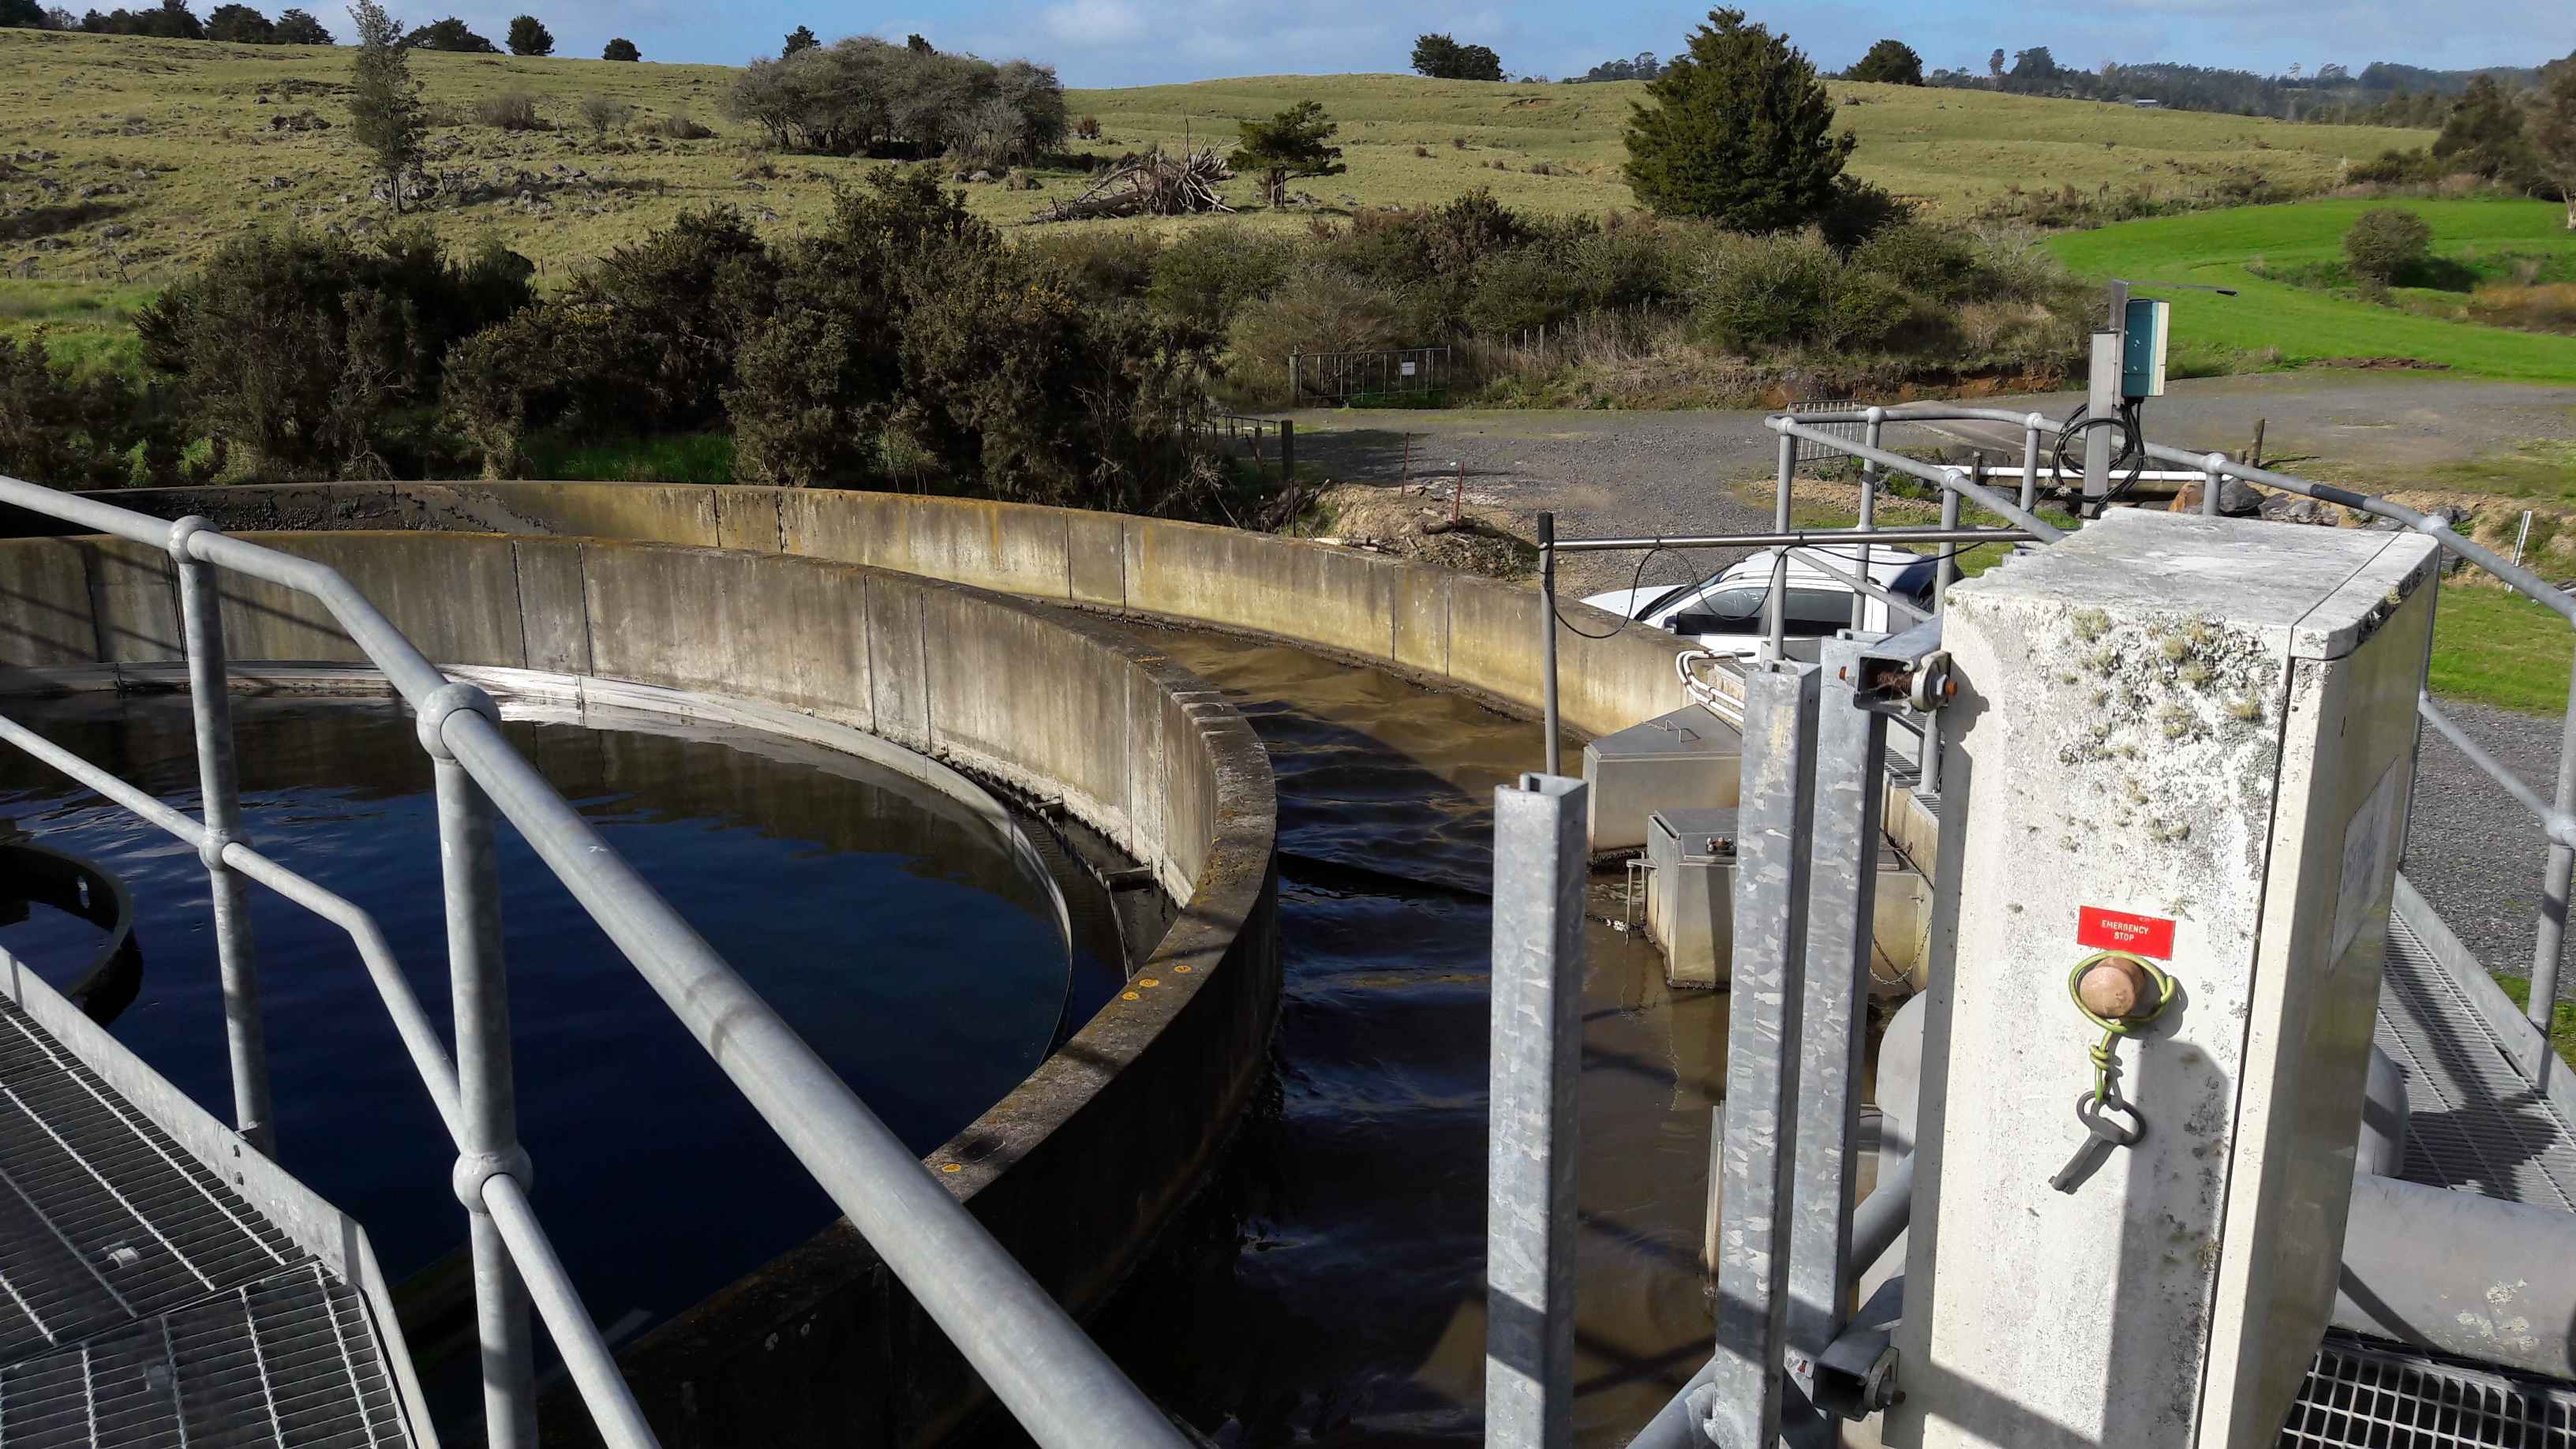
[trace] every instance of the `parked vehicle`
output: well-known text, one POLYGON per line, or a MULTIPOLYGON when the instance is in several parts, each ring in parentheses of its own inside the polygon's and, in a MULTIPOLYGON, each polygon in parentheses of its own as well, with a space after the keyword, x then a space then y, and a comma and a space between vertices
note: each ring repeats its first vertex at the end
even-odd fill
MULTIPOLYGON (((1588 597, 1582 602, 1618 615, 1671 630, 1722 657, 1755 658, 1768 638, 1766 609, 1778 550, 1765 548, 1699 582, 1617 590, 1588 597)), ((1806 561, 1811 553, 1825 553, 1834 567, 1856 575, 1861 569, 1861 550, 1857 544, 1790 551, 1783 633, 1788 640, 1815 640, 1852 626, 1854 588, 1806 561)), ((1937 558, 1882 547, 1869 552, 1868 575, 1873 584, 1929 610, 1937 558)), ((1861 628, 1892 633, 1913 622, 1877 598, 1864 598, 1861 628)), ((1795 652, 1812 657, 1811 649, 1795 652)))

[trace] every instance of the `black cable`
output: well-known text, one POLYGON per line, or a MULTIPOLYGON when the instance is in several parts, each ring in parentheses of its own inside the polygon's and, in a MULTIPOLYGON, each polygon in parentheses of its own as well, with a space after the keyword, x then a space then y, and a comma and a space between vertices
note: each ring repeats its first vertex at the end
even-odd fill
MULTIPOLYGON (((2082 474, 2081 462, 2070 464, 2068 448, 2086 432, 2097 427, 2116 427, 2121 430, 2109 468, 2116 475, 2124 462, 2128 466, 2125 476, 2111 477, 2104 503, 2124 498, 2133 490, 2148 463, 2141 424, 2143 399, 2123 399, 2109 416, 2088 417, 2089 405, 2079 405, 2063 423, 2051 457, 2059 483, 2051 490, 2061 495, 2069 491, 2062 480, 2071 474, 2082 474)), ((2080 496, 2080 484, 2075 492, 2080 496)))
MULTIPOLYGON (((1556 603, 1556 596, 1550 592, 1550 608, 1556 623, 1579 637, 1595 641, 1604 640, 1618 633, 1618 628, 1599 634, 1588 633, 1571 624, 1556 603)), ((1629 592, 1632 608, 1636 594, 1642 587, 1642 574, 1647 564, 1660 552, 1681 552, 1667 549, 1659 544, 1643 552, 1633 575, 1629 592)))

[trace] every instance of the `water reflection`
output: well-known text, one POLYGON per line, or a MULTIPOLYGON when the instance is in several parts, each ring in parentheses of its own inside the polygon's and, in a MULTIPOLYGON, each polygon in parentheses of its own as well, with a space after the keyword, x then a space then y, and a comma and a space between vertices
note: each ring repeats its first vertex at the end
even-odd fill
MULTIPOLYGON (((1494 787, 1539 764, 1536 727, 1376 671, 1217 636, 1156 632, 1153 642, 1230 694, 1271 749, 1280 795, 1283 954, 1287 972, 1274 1087, 1248 1121, 1226 1167, 1159 1256, 1097 1326, 1112 1350, 1148 1391, 1224 1445, 1449 1446, 1482 1442, 1483 1283, 1491 797, 1494 787)), ((1618 1445, 1708 1357, 1711 1333, 1699 1272, 1710 1105, 1722 1091, 1725 997, 1667 991, 1652 948, 1603 924, 1589 927, 1581 1110, 1577 1437, 1586 1445, 1618 1445)), ((1616 902, 1596 891, 1591 911, 1615 916, 1616 902)))

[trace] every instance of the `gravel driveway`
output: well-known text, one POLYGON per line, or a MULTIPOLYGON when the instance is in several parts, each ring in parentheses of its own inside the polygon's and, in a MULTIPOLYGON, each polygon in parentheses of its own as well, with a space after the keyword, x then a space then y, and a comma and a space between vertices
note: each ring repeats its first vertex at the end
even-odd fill
MULTIPOLYGON (((1728 486, 1771 476, 1777 443, 1758 410, 1651 413, 1508 411, 1298 413, 1300 458, 1347 482, 1461 477, 1469 500, 1525 511, 1553 510, 1562 535, 1714 533, 1768 528, 1768 509, 1739 500, 1728 486)), ((2410 473, 2538 439, 2576 440, 2576 388, 2482 383, 2403 373, 2311 372, 2179 382, 2145 414, 2150 438, 2187 447, 2241 450, 2259 417, 2267 422, 2266 456, 2303 475, 2375 489, 2403 486, 2410 473)), ((2494 969, 2528 973, 2543 851, 2536 826, 2520 806, 2429 730, 2420 763, 2406 872, 2455 932, 2494 969)), ((2547 795, 2555 780, 2559 721, 2457 703, 2453 712, 2484 745, 2547 795)), ((1625 587, 1638 566, 1634 555, 1571 555, 1562 572, 1569 594, 1625 587)), ((1647 582, 1676 582, 1712 571, 1744 550, 1708 550, 1688 558, 1664 555, 1647 564, 1647 582)), ((2061 415, 2081 400, 2073 394, 1979 400, 1981 405, 2061 415)), ((1982 442, 1972 427, 1910 436, 1910 443, 1982 442)), ((2576 965, 2564 993, 2576 997, 2576 965)))

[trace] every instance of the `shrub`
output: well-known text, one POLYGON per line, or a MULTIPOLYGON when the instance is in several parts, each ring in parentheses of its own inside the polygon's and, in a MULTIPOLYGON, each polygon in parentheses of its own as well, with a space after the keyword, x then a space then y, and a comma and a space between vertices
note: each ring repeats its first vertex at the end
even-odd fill
POLYGON ((1055 231, 1022 244, 1025 251, 1047 269, 1059 274, 1081 295, 1094 302, 1111 303, 1134 301, 1147 295, 1162 247, 1151 234, 1127 229, 1055 231))
POLYGON ((668 139, 682 141, 708 139, 714 135, 713 131, 697 122, 687 112, 678 112, 662 118, 653 125, 654 132, 668 139))
POLYGON ((1309 265, 1291 272, 1272 294, 1242 306, 1229 329, 1228 379, 1266 400, 1289 401, 1288 360, 1292 353, 1373 350, 1399 345, 1402 335, 1394 297, 1336 270, 1309 265))
POLYGON ((2422 147, 2410 152, 2388 147, 2379 157, 2353 164, 2346 169, 2346 180, 2360 184, 2400 184, 2428 179, 2433 163, 2422 147))
POLYGON ((630 38, 618 37, 610 39, 603 48, 602 59, 614 62, 641 62, 640 50, 630 38))
POLYGON ((1847 72, 1845 78, 1852 81, 1918 86, 1925 85, 1922 57, 1913 48, 1896 39, 1882 39, 1874 44, 1864 57, 1847 72))
POLYGON ((1803 344, 1825 330, 1828 311, 1834 299, 1840 266, 1824 246, 1789 235, 1735 240, 1717 250, 1705 264, 1695 285, 1692 310, 1695 329, 1708 341, 1739 351, 1803 344))
POLYGON ((604 137, 609 131, 625 129, 632 121, 635 107, 630 103, 603 95, 594 94, 583 98, 579 108, 582 119, 596 137, 604 137))
POLYGON ((1580 279, 1558 258, 1539 248, 1529 247, 1489 256, 1475 270, 1470 296, 1464 309, 1464 320, 1477 334, 1506 335, 1565 321, 1582 307, 1584 297, 1580 279))
POLYGON ((1988 290, 1979 286, 1979 259, 1975 247, 1952 228, 1917 222, 1906 222, 1884 229, 1854 249, 1850 257, 1853 265, 1888 278, 1914 295, 1940 301, 1956 300, 1988 290))
POLYGON ((511 91, 478 101, 473 108, 474 124, 507 131, 531 131, 545 128, 539 115, 535 98, 525 91, 511 91))
POLYGON ((2371 209, 2356 220, 2343 239, 2343 247, 2355 277, 2385 285, 2431 258, 2431 230, 2424 218, 2405 208, 2384 207, 2371 209))
POLYGON ((1096 116, 1084 114, 1075 125, 1075 133, 1078 138, 1087 141, 1098 141, 1102 134, 1101 124, 1096 116))
POLYGON ((1285 239, 1259 234, 1237 223, 1198 226, 1173 240, 1154 257, 1145 297, 1159 313, 1222 334, 1245 302, 1267 295, 1287 273, 1295 258, 1296 246, 1285 239))
POLYGON ((170 288, 137 316, 145 365, 173 379, 189 424, 234 448, 242 472, 265 477, 382 476, 393 408, 433 394, 449 346, 529 301, 530 264, 492 242, 461 264, 449 260, 426 228, 409 226, 366 248, 331 236, 246 234, 218 249, 202 271, 170 288))
POLYGON ((499 49, 486 38, 472 31, 461 19, 451 16, 417 28, 403 38, 404 47, 454 53, 499 54, 499 49))
POLYGON ((545 57, 551 55, 554 47, 554 38, 551 32, 536 16, 521 14, 511 21, 506 34, 506 42, 511 53, 523 57, 545 57))
POLYGON ((1608 309, 1668 306, 1685 296, 1699 247, 1705 243, 1704 229, 1685 223, 1661 222, 1631 214, 1631 218, 1575 240, 1568 250, 1566 266, 1580 286, 1586 307, 1608 309))

